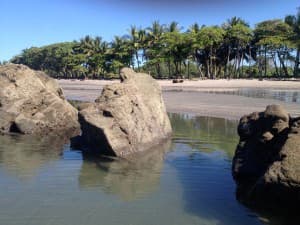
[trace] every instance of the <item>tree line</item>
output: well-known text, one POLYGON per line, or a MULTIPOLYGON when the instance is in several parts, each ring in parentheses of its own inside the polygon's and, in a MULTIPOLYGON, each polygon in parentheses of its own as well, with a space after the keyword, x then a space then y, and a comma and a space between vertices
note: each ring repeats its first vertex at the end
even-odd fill
POLYGON ((300 77, 299 61, 300 55, 300 8, 296 15, 289 15, 282 19, 275 19, 263 21, 257 24, 252 28, 243 19, 234 17, 219 26, 209 26, 194 24, 184 31, 177 22, 173 22, 168 25, 164 25, 155 20, 148 28, 138 28, 132 25, 127 35, 121 36, 115 36, 111 42, 106 42, 100 37, 86 36, 78 41, 59 43, 41 47, 33 47, 23 50, 21 54, 11 58, 10 63, 24 64, 34 69, 44 71, 53 77, 74 78, 90 78, 103 79, 115 77, 123 66, 131 67, 137 71, 141 71, 149 73, 156 78, 170 78, 184 76, 190 78, 196 77, 213 79, 218 78, 274 77, 300 77))

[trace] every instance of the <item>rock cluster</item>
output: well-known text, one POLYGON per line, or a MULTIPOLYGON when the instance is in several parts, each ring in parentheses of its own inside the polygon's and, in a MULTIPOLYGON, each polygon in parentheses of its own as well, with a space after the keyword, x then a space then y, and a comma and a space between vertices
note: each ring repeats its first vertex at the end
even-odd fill
POLYGON ((45 135, 53 135, 62 134, 72 136, 79 131, 78 114, 77 110, 68 103, 65 99, 62 91, 55 80, 49 77, 43 72, 31 70, 27 66, 11 64, 0 66, 0 134, 12 132, 24 134, 45 135))
POLYGON ((233 161, 232 170, 233 176, 238 185, 238 195, 242 200, 261 203, 282 203, 287 202, 291 205, 299 204, 300 200, 300 118, 291 118, 284 108, 278 105, 269 105, 264 112, 256 112, 241 118, 238 127, 238 131, 240 138, 233 161))
POLYGON ((130 154, 146 150, 153 146, 160 144, 163 140, 167 138, 171 135, 172 131, 169 119, 163 101, 160 87, 156 81, 149 75, 141 73, 136 73, 131 69, 125 68, 121 70, 121 82, 104 87, 101 96, 93 103, 87 106, 79 112, 79 119, 81 126, 82 132, 81 136, 73 140, 73 146, 79 146, 82 148, 114 156, 125 157, 130 154))
POLYGON ((93 103, 83 105, 79 112, 70 103, 66 101, 61 90, 56 81, 42 72, 32 70, 25 66, 21 65, 8 64, 0 67, 0 133, 4 134, 9 133, 18 133, 22 134, 44 136, 61 134, 65 137, 77 137, 71 140, 73 145, 78 145, 84 150, 115 156, 123 157, 132 153, 141 152, 161 143, 162 141, 170 136, 172 131, 169 119, 163 101, 160 88, 157 82, 147 74, 137 73, 127 67, 121 70, 121 83, 109 85, 104 88, 100 97, 93 103), (81 127, 81 136, 76 136, 80 133, 81 127))

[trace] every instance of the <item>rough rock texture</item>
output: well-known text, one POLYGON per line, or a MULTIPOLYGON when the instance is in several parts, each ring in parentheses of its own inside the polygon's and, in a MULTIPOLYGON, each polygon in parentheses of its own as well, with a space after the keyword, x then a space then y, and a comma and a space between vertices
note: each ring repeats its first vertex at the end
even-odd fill
POLYGON ((78 114, 77 110, 66 101, 61 90, 55 80, 49 77, 43 72, 31 70, 27 67, 22 65, 8 64, 9 65, 0 66, 0 133, 5 133, 14 132, 24 134, 49 135, 66 134, 70 135, 79 131, 78 114))
POLYGON ((238 132, 240 137, 240 141, 237 147, 233 161, 232 169, 233 175, 238 185, 238 190, 237 194, 245 201, 278 203, 287 202, 293 205, 300 203, 300 118, 291 118, 284 108, 278 105, 269 105, 264 112, 250 114, 241 118, 238 128, 238 132))
POLYGON ((96 151, 101 153, 115 156, 124 157, 132 153, 146 150, 153 146, 158 144, 171 135, 172 130, 162 97, 160 87, 156 81, 149 75, 140 73, 136 73, 131 69, 125 68, 121 70, 121 82, 104 87, 101 96, 92 103, 79 112, 79 119, 82 131, 82 136, 78 139, 73 141, 73 146, 79 143, 83 146, 88 146, 85 149, 96 151))

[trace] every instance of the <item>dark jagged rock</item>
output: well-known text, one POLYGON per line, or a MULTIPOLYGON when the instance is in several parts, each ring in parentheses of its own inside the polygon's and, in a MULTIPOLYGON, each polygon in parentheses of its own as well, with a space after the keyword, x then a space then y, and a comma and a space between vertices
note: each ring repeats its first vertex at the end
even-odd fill
POLYGON ((82 135, 72 140, 72 145, 87 150, 104 154, 122 157, 126 157, 130 154, 143 151, 161 143, 162 141, 170 136, 172 131, 169 119, 163 101, 160 87, 156 81, 149 75, 141 73, 135 73, 132 69, 124 68, 121 72, 121 83, 109 85, 104 88, 100 97, 93 103, 84 107, 79 113, 79 120, 81 125, 82 135))
POLYGON ((31 70, 28 66, 9 64, 8 65, 0 66, 0 133, 4 134, 12 132, 16 133, 32 135, 65 135, 72 136, 79 132, 78 114, 77 110, 68 103, 65 99, 61 88, 60 88, 55 80, 49 77, 43 72, 31 70))
POLYGON ((237 193, 240 200, 248 203, 259 204, 287 203, 292 207, 300 203, 300 118, 291 118, 284 108, 278 105, 269 105, 264 112, 255 113, 242 117, 238 126, 238 131, 240 138, 233 160, 232 170, 233 176, 236 181, 238 186, 237 193))

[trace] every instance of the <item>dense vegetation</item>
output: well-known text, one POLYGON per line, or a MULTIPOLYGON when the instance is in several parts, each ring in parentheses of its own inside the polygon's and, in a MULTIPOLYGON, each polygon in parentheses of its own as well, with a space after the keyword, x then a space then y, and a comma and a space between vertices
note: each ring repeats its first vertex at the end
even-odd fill
POLYGON ((158 78, 162 78, 178 76, 212 78, 268 77, 266 76, 281 77, 300 76, 299 64, 300 50, 300 9, 296 15, 290 15, 282 19, 276 19, 259 22, 253 30, 242 18, 233 17, 220 26, 200 26, 196 23, 184 32, 175 21, 167 26, 155 21, 150 27, 143 29, 132 26, 128 34, 121 37, 117 36, 110 43, 103 41, 101 37, 95 37, 87 36, 78 41, 59 43, 41 47, 33 47, 25 50, 19 55, 13 58, 10 62, 28 65, 34 69, 45 71, 53 76, 68 78, 110 78, 119 72, 120 67, 130 66, 136 70, 146 72, 158 78))

